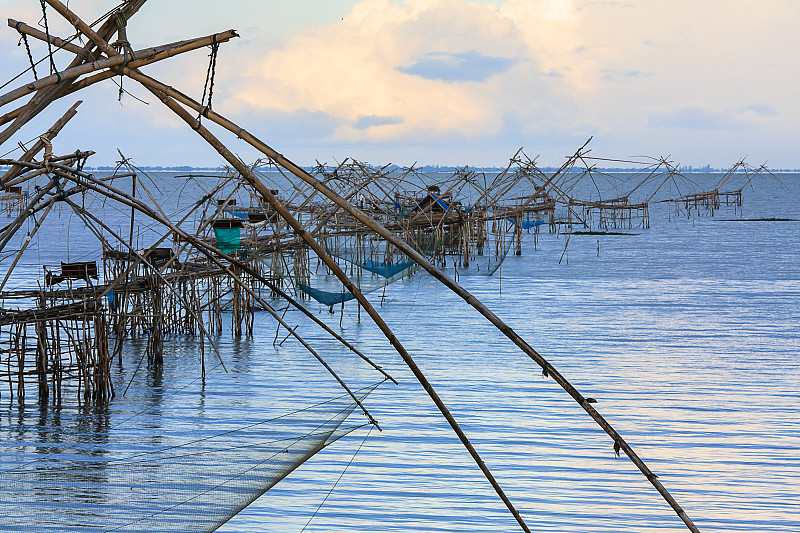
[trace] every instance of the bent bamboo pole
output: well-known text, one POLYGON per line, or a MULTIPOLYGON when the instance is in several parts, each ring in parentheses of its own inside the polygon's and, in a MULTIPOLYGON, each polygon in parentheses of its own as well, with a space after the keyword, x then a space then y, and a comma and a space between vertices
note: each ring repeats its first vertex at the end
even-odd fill
MULTIPOLYGON (((78 106, 83 102, 79 100, 57 121, 53 125, 43 136, 52 141, 69 121, 76 115, 78 106)), ((23 161, 29 161, 35 157, 46 145, 41 138, 35 142, 33 146, 24 153, 19 159, 23 161)), ((13 166, 0 177, 0 189, 5 188, 6 184, 21 173, 24 168, 17 166, 13 166)))

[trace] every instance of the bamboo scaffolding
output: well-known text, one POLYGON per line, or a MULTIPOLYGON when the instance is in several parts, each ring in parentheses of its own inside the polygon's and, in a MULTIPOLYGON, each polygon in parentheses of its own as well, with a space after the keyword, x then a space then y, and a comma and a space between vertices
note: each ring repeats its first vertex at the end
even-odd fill
MULTIPOLYGON (((138 81, 193 129, 228 162, 277 217, 273 238, 276 254, 293 246, 295 280, 305 279, 309 271, 308 256, 298 252, 303 242, 354 297, 380 329, 417 378, 523 530, 529 529, 453 417, 413 359, 360 290, 358 274, 355 283, 318 240, 320 236, 332 236, 334 241, 351 237, 359 260, 397 252, 412 260, 474 308, 541 367, 543 374, 555 380, 613 440, 615 452, 624 451, 692 532, 697 528, 667 490, 626 442, 591 405, 593 401, 585 397, 542 356, 488 308, 434 265, 437 260, 445 264, 447 255, 457 255, 465 265, 479 242, 482 251, 488 233, 495 235, 496 257, 507 252, 504 234, 513 233, 518 254, 522 251, 522 216, 549 212, 552 220, 552 202, 535 202, 546 193, 536 190, 530 198, 520 199, 512 206, 501 206, 501 200, 533 172, 511 172, 511 165, 497 177, 492 187, 483 187, 480 197, 487 206, 479 213, 463 217, 461 209, 436 210, 439 202, 456 205, 453 195, 475 177, 466 172, 447 186, 443 195, 429 186, 430 210, 420 204, 412 219, 399 221, 380 204, 389 202, 389 188, 381 185, 381 179, 367 177, 356 187, 336 186, 333 180, 319 180, 234 123, 176 90, 141 73, 127 53, 121 54, 107 43, 111 28, 97 33, 58 0, 45 1, 87 37, 106 57, 97 54, 90 64, 79 62, 61 73, 70 81, 101 68, 107 68, 138 81), (292 210, 258 179, 253 170, 232 154, 187 108, 230 131, 265 155, 268 159, 305 183, 302 188, 296 187, 293 199, 300 201, 292 210), (312 233, 303 219, 312 198, 323 197, 329 204, 322 214, 312 216, 318 230, 312 233), (376 187, 371 202, 355 208, 349 200, 358 196, 367 185, 376 187), (439 243, 431 259, 419 252, 419 244, 425 237, 439 243), (383 240, 382 248, 367 244, 365 238, 374 235, 383 240), (513 219, 513 230, 507 230, 503 221, 513 219), (285 234, 281 229, 278 217, 288 225, 285 234), (328 223, 333 218, 333 233, 328 223)), ((138 200, 115 191, 114 198, 158 221, 187 241, 235 281, 234 314, 243 316, 238 290, 242 289, 255 299, 260 299, 240 277, 241 271, 263 282, 263 277, 249 266, 184 231, 138 200)), ((57 81, 45 78, 0 97, 0 106, 32 92, 38 92, 25 111, 16 115, 12 127, 26 120, 41 106, 76 84, 70 83, 58 91, 45 91, 48 86, 63 82, 60 74, 57 81)), ((82 188, 105 194, 112 189, 108 184, 60 165, 49 165, 52 176, 47 188, 34 200, 37 205, 57 182, 55 176, 71 180, 82 188)), ((573 166, 582 155, 583 146, 549 179, 550 189, 557 190, 553 178, 573 166)), ((155 61, 168 50, 147 49, 139 52, 155 61)), ((213 301, 218 305, 221 288, 212 282, 213 301)), ((18 228, 16 222, 8 227, 9 238, 0 244, 1 250, 18 228)), ((19 373, 24 369, 24 350, 18 356, 19 373)), ((76 350, 79 365, 87 364, 82 351, 76 350)), ((281 318, 279 322, 291 335, 295 332, 281 318)), ((78 49, 65 45, 65 49, 78 53, 78 49)), ((574 183, 561 188, 568 193, 574 183)), ((161 290, 158 284, 151 288, 155 293, 161 290)), ((369 174, 362 164, 359 173, 369 174)), ((84 54, 93 48, 81 48, 84 54)), ((162 317, 161 309, 153 314, 162 317)))

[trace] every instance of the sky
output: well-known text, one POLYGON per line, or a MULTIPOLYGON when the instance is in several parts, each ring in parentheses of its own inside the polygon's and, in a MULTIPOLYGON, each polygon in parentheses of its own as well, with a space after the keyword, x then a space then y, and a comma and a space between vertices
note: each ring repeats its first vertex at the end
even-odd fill
MULTIPOLYGON (((504 166, 520 147, 543 165, 558 165, 590 138, 591 155, 610 158, 665 157, 681 166, 728 168, 744 157, 753 165, 765 163, 771 168, 799 168, 800 46, 795 26, 800 17, 800 3, 795 0, 639 0, 633 1, 551 0, 470 1, 466 0, 226 0, 151 0, 129 21, 127 33, 134 48, 142 48, 235 28, 242 36, 220 46, 212 107, 299 164, 335 163, 349 157, 376 164, 504 166)), ((2 154, 44 132, 78 98, 85 100, 77 115, 56 141, 55 152, 96 151, 89 165, 114 164, 121 152, 139 165, 217 166, 224 163, 218 154, 137 83, 126 78, 121 101, 117 84, 109 80, 59 101, 0 148, 2 154)), ((209 59, 207 47, 143 68, 144 72, 200 100, 209 59)), ((29 65, 25 49, 12 27, 0 31, 0 83, 4 83, 29 65)), ((34 25, 42 23, 39 0, 0 0, 0 14, 34 25)), ((93 21, 114 7, 116 2, 71 0, 68 5, 85 20, 93 21)), ((247 163, 260 155, 227 132, 211 127, 221 140, 247 163)), ((50 10, 47 15, 54 34, 66 36, 73 32, 50 10)), ((1 90, 2 94, 33 79, 29 72, 1 90)), ((31 41, 32 54, 39 59, 47 52, 42 43, 31 41)), ((71 60, 66 53, 56 55, 58 66, 71 60)))

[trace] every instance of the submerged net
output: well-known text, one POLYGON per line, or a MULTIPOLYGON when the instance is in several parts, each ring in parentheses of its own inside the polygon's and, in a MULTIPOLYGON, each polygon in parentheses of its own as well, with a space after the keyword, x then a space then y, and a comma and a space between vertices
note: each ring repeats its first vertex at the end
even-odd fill
POLYGON ((384 277, 385 278, 391 278, 416 264, 415 262, 411 261, 407 262, 395 263, 378 262, 368 258, 367 260, 357 265, 361 268, 384 277))
MULTIPOLYGON (((361 270, 361 275, 356 277, 351 274, 350 278, 358 283, 358 288, 363 294, 367 294, 382 289, 413 271, 416 264, 414 261, 403 261, 391 254, 384 253, 386 245, 378 245, 376 253, 361 254, 342 248, 337 248, 330 245, 327 250, 331 256, 353 264, 361 270), (385 260, 377 260, 376 257, 381 257, 385 260)), ((356 298, 351 292, 347 291, 338 279, 329 275, 316 277, 315 282, 316 287, 301 283, 297 283, 296 288, 322 304, 330 307, 356 298)))
POLYGON ((302 283, 298 283, 297 288, 311 297, 318 302, 328 306, 332 306, 338 304, 354 299, 355 297, 351 292, 342 290, 338 292, 316 289, 302 283))
POLYGON ((403 255, 402 258, 398 255, 384 253, 385 245, 377 245, 377 253, 360 254, 346 249, 337 249, 329 247, 328 253, 332 256, 343 260, 371 273, 379 275, 385 278, 393 278, 416 264, 403 255))
POLYGON ((16 452, 17 466, 0 473, 0 531, 43 533, 137 532, 166 533, 202 533, 214 531, 313 455, 332 442, 363 425, 341 427, 356 406, 350 395, 338 398, 267 421, 256 422, 244 427, 206 436, 195 441, 166 447, 146 444, 160 439, 151 435, 130 446, 138 452, 134 455, 114 458, 108 451, 109 445, 86 434, 62 432, 59 442, 36 446, 28 442, 4 443, 4 456, 16 452))
POLYGON ((546 224, 546 220, 523 220, 522 223, 522 229, 526 230, 540 226, 546 224))
MULTIPOLYGON (((407 273, 416 269, 416 263, 409 263, 385 265, 381 263, 365 262, 368 266, 360 265, 366 271, 382 276, 383 279, 371 280, 367 278, 360 278, 359 289, 364 295, 382 289, 403 278, 407 273), (376 273, 372 268, 382 271, 376 273)), ((332 290, 312 287, 301 283, 297 283, 297 288, 321 304, 331 307, 338 304, 354 299, 355 295, 345 289, 337 277, 331 280, 332 276, 326 276, 316 280, 332 290)))

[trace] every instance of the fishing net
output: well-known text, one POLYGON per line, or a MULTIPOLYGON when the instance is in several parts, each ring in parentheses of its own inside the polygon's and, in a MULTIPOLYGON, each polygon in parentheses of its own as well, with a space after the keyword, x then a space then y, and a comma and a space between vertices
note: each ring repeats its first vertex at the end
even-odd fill
POLYGON ((385 278, 394 278, 398 275, 409 269, 417 263, 408 259, 405 255, 399 253, 393 254, 386 254, 384 251, 387 245, 384 242, 378 245, 375 245, 377 249, 366 254, 360 253, 345 249, 338 249, 328 246, 328 252, 331 256, 345 261, 354 265, 367 272, 381 276, 385 278))
POLYGON ((324 305, 331 306, 345 302, 354 299, 355 297, 352 293, 343 289, 337 291, 317 289, 301 283, 297 283, 297 288, 311 297, 318 302, 324 305))
POLYGON ((375 261, 371 259, 368 259, 358 265, 361 268, 384 277, 385 278, 391 278, 416 264, 415 262, 411 261, 396 263, 391 263, 375 261))
MULTIPOLYGON (((330 275, 319 276, 314 280, 318 287, 313 287, 300 283, 296 285, 298 289, 323 305, 331 306, 354 299, 355 297, 352 293, 346 290, 338 279, 330 275)), ((360 265, 367 271, 380 277, 372 280, 368 277, 362 277, 357 280, 360 291, 365 295, 382 289, 406 276, 409 272, 417 270, 416 263, 408 263, 392 275, 392 270, 397 269, 397 265, 386 265, 373 263, 367 264, 370 268, 360 265), (382 271, 382 273, 373 272, 373 268, 382 271)))
POLYGON ((363 425, 344 427, 343 423, 356 406, 350 395, 332 400, 276 418, 205 436, 196 440, 170 446, 152 446, 154 429, 142 433, 141 441, 127 445, 136 454, 116 457, 107 451, 111 445, 79 431, 60 431, 59 442, 36 443, 30 440, 3 444, 5 457, 13 453, 17 456, 16 467, 0 473, 0 531, 43 533, 136 532, 166 533, 170 532, 197 533, 214 531, 296 468, 324 447, 363 425))
MULTIPOLYGON (((360 275, 354 276, 351 269, 350 279, 354 281, 364 295, 384 288, 415 270, 416 263, 412 261, 402 261, 398 254, 385 254, 386 243, 373 244, 374 250, 358 253, 345 247, 337 247, 328 242, 328 253, 333 257, 352 264, 360 269, 360 275)), ((323 305, 332 306, 354 299, 354 295, 345 289, 339 279, 329 275, 314 277, 314 287, 301 283, 296 283, 296 288, 323 305)))

